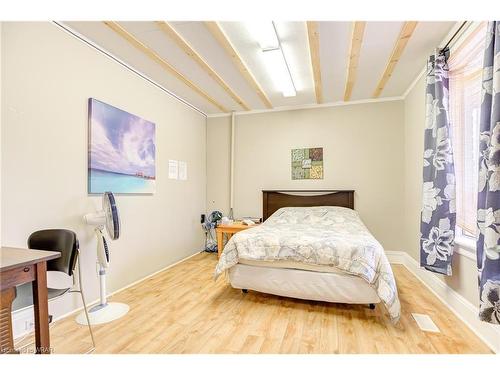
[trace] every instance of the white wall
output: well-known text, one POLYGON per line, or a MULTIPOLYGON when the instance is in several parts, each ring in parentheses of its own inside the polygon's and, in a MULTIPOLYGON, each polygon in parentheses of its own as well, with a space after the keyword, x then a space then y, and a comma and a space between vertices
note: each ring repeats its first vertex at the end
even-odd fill
POLYGON ((209 213, 214 210, 220 210, 228 216, 230 204, 230 117, 218 117, 216 118, 207 118, 207 185, 206 189, 207 193, 207 212, 209 213))
MULTIPOLYGON (((87 98, 94 97, 156 123, 157 171, 156 193, 152 195, 117 196, 123 230, 119 240, 110 244, 112 260, 107 284, 111 292, 183 258, 202 250, 204 239, 198 216, 206 210, 206 122, 204 117, 105 56, 50 23, 5 23, 3 25, 3 79, 2 83, 4 106, 2 130, 2 244, 10 246, 25 246, 29 233, 44 228, 67 228, 76 231, 80 240, 84 278, 88 302, 98 298, 98 281, 95 270, 95 241, 92 230, 82 223, 82 216, 101 207, 101 197, 87 195, 87 98), (168 158, 188 161, 188 181, 177 181, 167 179, 168 158)), ((68 296, 50 304, 50 310, 57 316, 76 307, 77 298, 68 296)))
MULTIPOLYGON (((404 198, 405 218, 405 239, 403 249, 416 260, 419 261, 420 216, 422 192, 422 179, 425 115, 425 74, 419 80, 405 99, 405 130, 404 134, 405 142, 405 194, 404 198)), ((477 286, 477 268, 475 260, 455 252, 453 259, 453 276, 447 277, 435 274, 444 282, 474 305, 478 305, 479 298, 477 286)))
MULTIPOLYGON (((375 103, 266 113, 236 116, 235 137, 235 203, 234 212, 236 217, 251 215, 260 217, 262 213, 262 189, 355 189, 355 205, 366 225, 387 250, 402 250, 403 234, 403 158, 404 106, 402 100, 375 103), (291 180, 290 149, 303 147, 324 147, 324 180, 291 180)), ((207 119, 207 148, 208 152, 207 183, 207 204, 209 211, 218 208, 227 214, 229 199, 229 155, 230 117, 207 119)))

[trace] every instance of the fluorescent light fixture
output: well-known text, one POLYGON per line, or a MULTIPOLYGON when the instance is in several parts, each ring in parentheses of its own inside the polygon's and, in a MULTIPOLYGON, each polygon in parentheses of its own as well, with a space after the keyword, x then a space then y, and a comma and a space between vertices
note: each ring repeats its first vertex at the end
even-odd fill
POLYGON ((248 30, 253 37, 258 43, 261 49, 263 50, 279 48, 280 44, 277 36, 272 22, 247 22, 246 26, 248 30))
POLYGON ((264 60, 266 65, 266 67, 273 82, 277 89, 282 92, 284 97, 291 97, 296 96, 296 91, 292 80, 289 72, 287 64, 281 49, 275 49, 263 51, 264 60))
POLYGON ((275 26, 273 22, 252 22, 247 24, 247 29, 259 44, 261 49, 268 72, 277 90, 281 91, 284 97, 291 97, 296 96, 296 91, 290 71, 282 49, 281 45, 275 26))

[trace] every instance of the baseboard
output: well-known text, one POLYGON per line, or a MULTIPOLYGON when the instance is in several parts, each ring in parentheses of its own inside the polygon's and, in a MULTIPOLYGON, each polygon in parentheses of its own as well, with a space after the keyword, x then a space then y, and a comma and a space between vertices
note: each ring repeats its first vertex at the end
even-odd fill
POLYGON ((498 326, 483 322, 478 319, 478 308, 467 300, 461 295, 447 285, 439 278, 434 274, 421 268, 416 260, 404 251, 386 251, 386 255, 391 263, 404 265, 417 278, 461 320, 492 350, 496 353, 500 353, 500 326, 498 326))
POLYGON ((402 251, 385 251, 386 255, 388 259, 391 264, 400 264, 405 265, 406 259, 409 255, 406 253, 402 251))
MULTIPOLYGON (((12 313, 12 323, 15 333, 14 339, 18 339, 23 336, 32 332, 33 332, 33 307, 30 307, 21 309, 12 313)), ((146 276, 131 283, 108 294, 107 297, 110 297, 137 284, 185 261, 199 254, 201 252, 197 252, 165 267, 146 276)), ((83 310, 83 306, 82 306, 63 314, 53 318, 53 322, 56 322, 83 310)), ((89 307, 99 302, 99 299, 95 299, 86 305, 89 307)))

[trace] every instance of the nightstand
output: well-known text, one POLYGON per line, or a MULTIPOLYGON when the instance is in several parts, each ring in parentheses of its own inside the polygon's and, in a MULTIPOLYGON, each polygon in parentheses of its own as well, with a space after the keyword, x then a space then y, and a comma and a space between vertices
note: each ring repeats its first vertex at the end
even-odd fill
POLYGON ((255 227, 260 224, 248 225, 244 224, 238 221, 237 221, 232 224, 226 225, 221 224, 217 226, 216 230, 217 242, 218 256, 219 258, 224 245, 223 241, 224 235, 225 233, 227 242, 232 236, 232 235, 240 231, 255 227))

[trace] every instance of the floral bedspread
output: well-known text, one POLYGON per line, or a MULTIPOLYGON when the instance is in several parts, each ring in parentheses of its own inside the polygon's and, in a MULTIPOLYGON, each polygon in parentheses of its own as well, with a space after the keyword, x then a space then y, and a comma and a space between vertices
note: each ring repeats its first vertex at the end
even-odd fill
POLYGON ((386 307, 393 322, 398 322, 400 315, 400 306, 396 284, 391 267, 382 247, 362 222, 357 212, 348 208, 320 206, 322 207, 291 207, 279 209, 261 225, 235 234, 226 244, 215 271, 215 278, 228 269, 237 264, 239 259, 269 261, 284 260, 333 267, 362 278, 372 286, 386 307))

